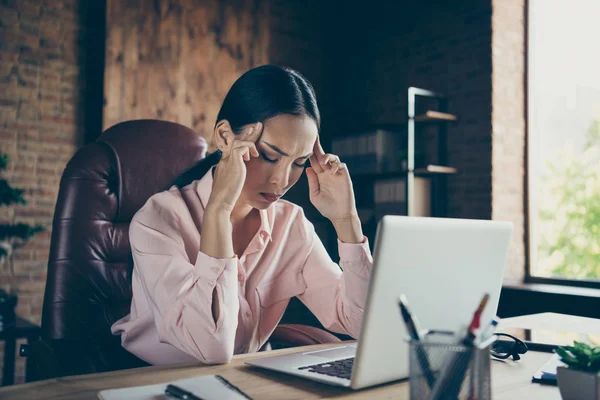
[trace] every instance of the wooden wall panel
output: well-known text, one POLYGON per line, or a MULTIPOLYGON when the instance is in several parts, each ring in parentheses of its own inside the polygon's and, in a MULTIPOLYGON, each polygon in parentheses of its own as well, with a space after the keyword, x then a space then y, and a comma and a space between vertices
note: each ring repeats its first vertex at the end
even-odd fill
POLYGON ((155 118, 178 122, 193 128, 202 133, 212 129, 222 100, 232 83, 246 70, 268 62, 269 32, 268 3, 257 0, 224 1, 212 0, 177 0, 137 1, 107 0, 107 38, 105 86, 104 129, 124 120, 144 118, 155 118))

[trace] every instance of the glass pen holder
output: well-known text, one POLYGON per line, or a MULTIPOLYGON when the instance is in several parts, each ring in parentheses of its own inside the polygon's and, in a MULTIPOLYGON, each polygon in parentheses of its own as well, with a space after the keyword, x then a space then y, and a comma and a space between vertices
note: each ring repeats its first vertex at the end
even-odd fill
POLYGON ((432 399, 430 400, 451 399, 486 400, 491 399, 490 354, 490 347, 496 339, 495 334, 481 343, 466 347, 454 333, 445 331, 430 331, 419 341, 411 340, 409 344, 410 348, 410 400, 417 400, 432 399))

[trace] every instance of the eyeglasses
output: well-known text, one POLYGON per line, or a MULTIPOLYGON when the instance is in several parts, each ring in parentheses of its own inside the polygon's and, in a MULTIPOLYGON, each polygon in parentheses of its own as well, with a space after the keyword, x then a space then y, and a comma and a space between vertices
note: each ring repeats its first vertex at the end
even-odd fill
POLYGON ((490 351, 492 356, 502 360, 507 359, 512 356, 514 361, 520 360, 520 355, 525 354, 528 350, 527 345, 521 340, 514 336, 509 334, 499 333, 495 333, 495 335, 501 338, 504 337, 509 338, 504 340, 499 339, 494 342, 490 351))

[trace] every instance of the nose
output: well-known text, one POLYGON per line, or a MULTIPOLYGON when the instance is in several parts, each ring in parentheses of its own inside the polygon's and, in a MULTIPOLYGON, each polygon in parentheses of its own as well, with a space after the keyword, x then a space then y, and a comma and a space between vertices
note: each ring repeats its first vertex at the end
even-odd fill
POLYGON ((280 165, 284 163, 282 163, 275 168, 274 168, 273 172, 270 178, 270 183, 276 187, 280 193, 282 191, 289 185, 291 169, 291 166, 287 165, 280 165))

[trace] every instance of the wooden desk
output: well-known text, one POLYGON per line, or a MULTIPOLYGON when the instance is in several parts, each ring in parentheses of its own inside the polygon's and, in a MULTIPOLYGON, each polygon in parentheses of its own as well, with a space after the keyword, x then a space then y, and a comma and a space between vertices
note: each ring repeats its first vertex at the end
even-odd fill
MULTIPOLYGON (((98 391, 105 389, 158 383, 207 374, 221 374, 255 399, 303 399, 320 398, 369 399, 378 398, 409 399, 409 385, 407 380, 355 392, 348 389, 334 387, 282 374, 257 369, 244 365, 245 360, 262 357, 268 353, 257 353, 235 356, 231 364, 215 366, 201 366, 190 364, 183 364, 168 366, 157 366, 98 374, 61 378, 0 388, 0 399, 24 400, 33 398, 40 399, 96 399, 98 391)), ((531 376, 541 365, 549 359, 550 354, 529 351, 520 362, 492 360, 492 382, 494 399, 561 399, 558 388, 531 383, 531 376)), ((292 352, 298 349, 277 350, 269 354, 292 352)), ((318 345, 304 348, 309 350, 327 347, 330 345, 318 345)), ((559 317, 555 314, 547 314, 544 320, 559 317)), ((578 329, 572 325, 570 329, 578 329)))

